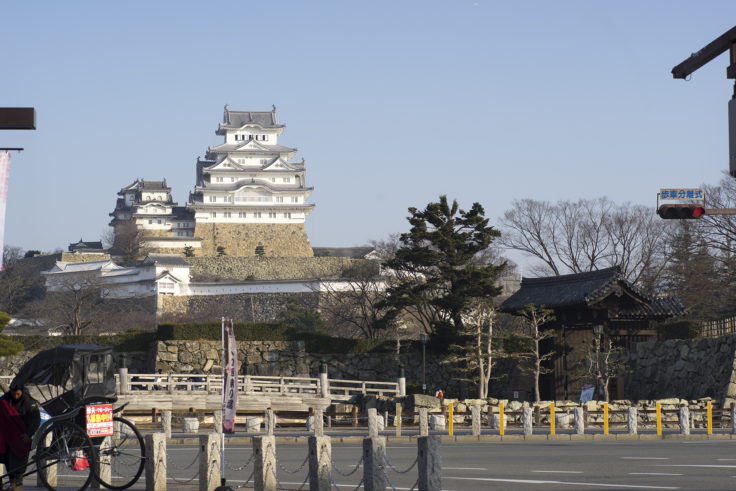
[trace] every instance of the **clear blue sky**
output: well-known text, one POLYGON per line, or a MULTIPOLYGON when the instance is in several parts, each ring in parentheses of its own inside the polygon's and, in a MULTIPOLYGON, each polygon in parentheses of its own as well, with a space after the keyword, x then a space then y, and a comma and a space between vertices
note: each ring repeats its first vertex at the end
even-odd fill
POLYGON ((227 1, 30 2, 5 0, 0 5, 0 106, 36 106, 38 130, 0 132, 0 146, 25 147, 24 153, 13 153, 5 243, 29 249, 52 250, 79 239, 98 240, 106 228, 119 189, 137 179, 167 179, 179 204, 185 204, 194 183, 196 158, 221 141, 214 133, 226 102, 233 109, 267 110, 276 103, 280 120, 288 126, 279 142, 299 149, 296 159, 305 158, 315 209, 306 222, 314 246, 354 246, 407 230, 407 207, 422 207, 443 193, 467 206, 479 200, 494 225, 516 197, 549 200, 607 197, 615 201, 654 205, 659 187, 690 187, 717 182, 728 165, 727 106, 733 83, 725 78, 726 54, 697 71, 689 82, 672 79, 670 68, 736 24, 736 1, 373 1, 369 2, 227 1))

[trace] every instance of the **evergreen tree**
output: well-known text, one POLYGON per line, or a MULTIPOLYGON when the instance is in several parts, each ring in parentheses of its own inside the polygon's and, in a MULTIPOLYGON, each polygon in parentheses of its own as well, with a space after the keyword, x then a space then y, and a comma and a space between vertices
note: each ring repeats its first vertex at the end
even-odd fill
POLYGON ((396 318, 402 309, 424 303, 437 312, 429 328, 437 344, 446 347, 454 343, 463 331, 463 314, 468 308, 472 300, 478 298, 492 298, 501 292, 495 284, 498 276, 507 264, 495 265, 476 261, 476 256, 488 249, 494 239, 500 236, 500 232, 489 226, 482 206, 476 201, 468 211, 460 209, 456 201, 449 205, 447 197, 442 195, 438 202, 429 203, 424 210, 409 207, 411 230, 400 237, 401 246, 386 263, 402 280, 388 288, 387 304, 391 307, 391 315, 396 318))
MULTIPOLYGON (((15 354, 23 350, 23 344, 13 341, 9 335, 0 334, 0 356, 5 356, 15 354)), ((0 311, 0 332, 4 329, 12 318, 6 313, 0 311)))

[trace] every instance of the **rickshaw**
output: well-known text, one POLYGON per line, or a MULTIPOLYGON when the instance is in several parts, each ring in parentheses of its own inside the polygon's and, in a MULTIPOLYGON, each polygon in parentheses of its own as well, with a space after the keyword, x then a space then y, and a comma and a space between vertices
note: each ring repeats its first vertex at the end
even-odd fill
MULTIPOLYGON (((114 359, 111 347, 91 345, 65 345, 40 352, 23 365, 13 380, 11 386, 25 387, 40 404, 48 415, 33 437, 27 475, 38 473, 39 480, 48 490, 74 489, 85 490, 94 479, 104 487, 114 490, 127 489, 139 480, 145 465, 145 446, 140 433, 132 422, 118 415, 124 406, 111 407, 117 400, 114 359)), ((7 474, 0 478, 4 482, 9 478, 7 474)))

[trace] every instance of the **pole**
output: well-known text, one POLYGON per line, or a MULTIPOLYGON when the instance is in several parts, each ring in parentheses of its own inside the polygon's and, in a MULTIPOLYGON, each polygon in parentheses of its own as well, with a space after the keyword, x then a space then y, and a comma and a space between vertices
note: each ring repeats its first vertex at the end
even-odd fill
MULTIPOLYGON (((226 381, 225 372, 225 331, 224 333, 225 318, 222 316, 221 335, 221 349, 222 383, 222 407, 224 412, 224 406, 226 394, 225 379, 226 381)), ((221 484, 224 488, 226 482, 225 473, 225 432, 221 430, 221 442, 220 449, 221 453, 220 464, 221 484)))
POLYGON ((423 370, 423 394, 426 394, 426 387, 427 389, 426 382, 426 340, 423 334, 422 340, 422 344, 423 348, 422 353, 422 358, 423 364, 422 362, 423 370))

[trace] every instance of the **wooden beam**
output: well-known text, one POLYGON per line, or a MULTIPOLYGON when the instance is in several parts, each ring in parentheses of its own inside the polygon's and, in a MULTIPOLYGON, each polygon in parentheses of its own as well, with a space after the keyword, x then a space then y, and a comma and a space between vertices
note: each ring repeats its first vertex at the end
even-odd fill
POLYGON ((688 58, 673 68, 672 73, 673 77, 677 79, 685 79, 696 70, 726 51, 730 49, 732 44, 736 42, 736 27, 734 27, 710 43, 700 50, 694 53, 688 58))

